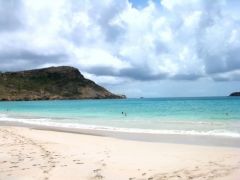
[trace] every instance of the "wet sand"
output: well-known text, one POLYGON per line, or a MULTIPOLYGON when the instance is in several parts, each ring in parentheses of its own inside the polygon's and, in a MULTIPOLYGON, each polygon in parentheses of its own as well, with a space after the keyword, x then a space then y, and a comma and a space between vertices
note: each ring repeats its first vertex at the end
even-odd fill
POLYGON ((52 131, 48 130, 39 130, 26 127, 0 126, 0 180, 31 180, 35 179, 44 180, 87 179, 132 180, 140 179, 148 180, 203 179, 238 180, 240 176, 240 149, 235 147, 210 146, 169 143, 151 142, 121 139, 110 137, 82 134, 52 131))

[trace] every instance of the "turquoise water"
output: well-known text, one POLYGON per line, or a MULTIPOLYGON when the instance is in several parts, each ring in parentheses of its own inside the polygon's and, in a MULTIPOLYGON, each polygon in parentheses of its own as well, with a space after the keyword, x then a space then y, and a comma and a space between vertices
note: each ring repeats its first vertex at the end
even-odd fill
POLYGON ((120 131, 153 133, 176 134, 191 134, 214 135, 225 136, 240 137, 240 97, 206 97, 204 98, 167 98, 135 99, 113 100, 71 100, 61 101, 30 101, 8 102, 0 102, 0 120, 5 121, 15 121, 27 123, 66 127, 82 128, 101 129, 115 131, 120 131))

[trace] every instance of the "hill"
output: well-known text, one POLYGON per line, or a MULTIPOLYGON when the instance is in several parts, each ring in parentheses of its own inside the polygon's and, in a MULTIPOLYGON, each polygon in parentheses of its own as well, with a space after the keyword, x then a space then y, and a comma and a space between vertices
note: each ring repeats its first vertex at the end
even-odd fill
POLYGON ((240 96, 240 92, 234 92, 229 95, 230 96, 240 96))
POLYGON ((0 73, 0 100, 4 100, 8 101, 15 100, 40 100, 73 99, 118 99, 125 98, 125 96, 117 95, 113 94, 104 88, 98 85, 92 81, 84 78, 77 68, 66 66, 61 66, 59 67, 52 67, 40 69, 24 71, 16 72, 12 72, 0 73))

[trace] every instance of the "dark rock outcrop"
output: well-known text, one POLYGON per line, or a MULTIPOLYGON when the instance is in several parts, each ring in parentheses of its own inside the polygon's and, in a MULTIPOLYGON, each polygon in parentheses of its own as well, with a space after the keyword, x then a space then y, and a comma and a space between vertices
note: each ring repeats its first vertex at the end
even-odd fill
POLYGON ((240 92, 234 92, 229 95, 230 96, 240 96, 240 92))
POLYGON ((40 69, 24 71, 16 72, 12 72, 0 73, 0 100, 4 100, 8 101, 15 100, 40 100, 73 99, 118 99, 127 98, 123 95, 117 95, 113 94, 104 88, 98 85, 92 81, 84 78, 84 76, 80 73, 78 69, 72 67, 64 66, 58 67, 52 67, 40 69))

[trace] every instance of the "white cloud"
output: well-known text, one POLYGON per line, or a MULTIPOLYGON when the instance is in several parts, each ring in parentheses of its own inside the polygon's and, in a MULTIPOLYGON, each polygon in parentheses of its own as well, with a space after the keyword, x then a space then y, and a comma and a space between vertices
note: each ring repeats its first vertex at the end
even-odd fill
POLYGON ((162 0, 160 5, 150 1, 146 7, 138 9, 133 6, 126 0, 85 0, 81 1, 75 0, 43 0, 39 1, 31 0, 14 0, 10 5, 4 0, 0 0, 1 7, 11 8, 7 11, 0 7, 0 58, 2 70, 13 70, 40 67, 51 65, 69 65, 76 66, 101 83, 108 82, 122 82, 126 80, 155 80, 162 79, 193 80, 204 77, 214 79, 223 76, 228 80, 238 79, 223 75, 240 70, 240 15, 234 8, 235 0, 221 0, 217 1, 199 0, 188 0, 184 1, 172 0, 162 0), (5 14, 10 17, 8 23, 3 18, 5 14))

